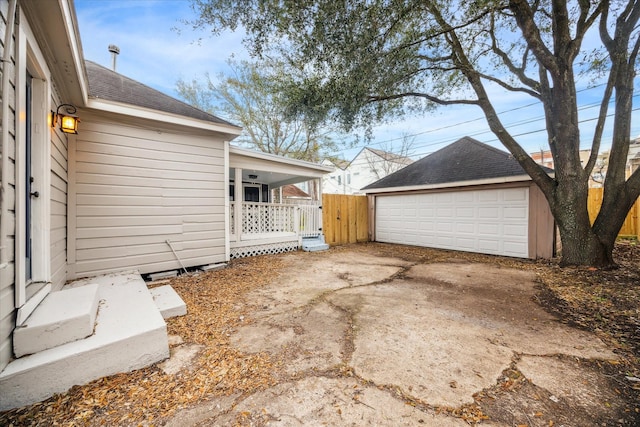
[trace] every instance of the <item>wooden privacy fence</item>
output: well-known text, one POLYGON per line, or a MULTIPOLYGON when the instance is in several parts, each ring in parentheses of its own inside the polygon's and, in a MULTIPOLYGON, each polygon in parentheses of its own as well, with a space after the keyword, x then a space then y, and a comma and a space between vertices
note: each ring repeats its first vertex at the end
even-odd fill
POLYGON ((366 196, 332 194, 323 194, 322 214, 323 220, 323 231, 326 243, 332 245, 336 245, 368 241, 368 205, 366 196))
MULTIPOLYGON (((629 212, 621 229, 619 232, 619 236, 634 236, 640 239, 640 199, 638 199, 629 212)), ((589 188, 588 205, 588 210, 591 221, 593 222, 599 212, 603 197, 603 188, 589 188)))

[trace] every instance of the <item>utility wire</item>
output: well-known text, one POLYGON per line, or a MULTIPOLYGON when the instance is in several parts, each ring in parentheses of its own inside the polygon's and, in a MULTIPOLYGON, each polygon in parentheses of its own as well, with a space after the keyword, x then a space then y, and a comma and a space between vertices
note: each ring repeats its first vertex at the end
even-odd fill
MULTIPOLYGON (((472 133, 466 133, 459 137, 449 137, 436 141, 432 141, 425 143, 419 143, 410 147, 413 149, 431 147, 452 142, 463 136, 476 136, 493 133, 488 129, 472 133)), ((521 120, 517 122, 510 123, 505 125, 506 128, 512 128, 541 121, 544 120, 544 116, 539 116, 534 118, 521 120)), ((485 120, 484 116, 483 118, 470 120, 453 125, 446 126, 438 129, 421 132, 420 134, 434 132, 441 129, 446 129, 459 126, 480 120, 485 120)), ((543 128, 512 135, 515 137, 524 136, 546 131, 546 128, 543 128)), ((583 111, 600 106, 599 101, 594 103, 582 105, 577 110, 583 111)), ((598 117, 580 120, 579 124, 597 120, 598 117)), ((428 152, 420 152, 414 153, 410 157, 429 154, 428 152)), ((485 143, 500 141, 496 138, 492 138, 485 143)), ((387 160, 380 158, 373 161, 383 162, 387 160)), ((364 148, 368 148, 379 143, 364 146, 364 148)), ((518 108, 524 108, 535 104, 529 104, 518 108)), ((615 114, 611 113, 605 117, 611 117, 615 114)), ((637 98, 640 94, 637 94, 632 97, 637 98)), ((350 164, 359 164, 353 162, 354 158, 350 164)), ((631 110, 638 111, 638 108, 631 110)), ((613 99, 610 104, 614 103, 613 99)), ((637 131, 631 132, 636 133, 637 131)), ((393 139, 397 140, 398 138, 393 139)))
MULTIPOLYGON (((416 136, 432 133, 457 127, 480 121, 485 121, 487 117, 481 116, 476 118, 457 123, 423 131, 392 138, 374 142, 374 143, 360 145, 352 147, 352 149, 371 147, 373 146, 396 141, 416 136)), ((510 113, 534 106, 540 105, 540 102, 534 102, 523 105, 498 112, 499 115, 510 113)), ((593 86, 588 86, 582 89, 576 91, 576 93, 580 93, 598 88, 606 85, 606 83, 601 83, 593 86)), ((595 103, 595 105, 599 105, 599 103, 595 103)), ((332 153, 336 155, 340 153, 332 153)))
MULTIPOLYGON (((448 143, 450 143, 460 138, 458 137, 455 137, 418 145, 422 148, 431 147, 448 143)), ((352 161, 348 166, 361 164, 382 163, 389 161, 378 156, 378 159, 352 161)), ((539 133, 546 132, 546 128, 541 128, 512 135, 514 138, 539 133)), ((412 158, 418 156, 423 157, 434 152, 432 151, 421 152, 412 154, 412 158)), ((598 117, 593 118, 584 119, 578 122, 583 123, 594 121, 598 119, 598 117)), ((499 142, 499 138, 494 138, 489 140, 483 141, 486 143, 499 142)), ((491 131, 483 131, 475 134, 467 135, 465 136, 475 136, 486 133, 491 133, 491 131)), ((634 134, 640 132, 640 128, 634 128, 631 133, 634 134)), ((611 113, 606 116, 608 118, 615 115, 615 113, 611 113)), ((602 139, 606 141, 610 136, 603 136, 602 139)), ((637 108, 631 110, 634 112, 640 110, 640 106, 637 108)))

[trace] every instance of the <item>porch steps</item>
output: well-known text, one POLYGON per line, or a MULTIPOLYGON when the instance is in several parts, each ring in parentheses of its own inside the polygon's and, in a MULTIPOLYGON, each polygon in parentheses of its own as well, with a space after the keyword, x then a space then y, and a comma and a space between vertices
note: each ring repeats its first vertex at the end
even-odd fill
POLYGON ((46 296, 31 315, 27 318, 24 324, 16 329, 13 336, 14 353, 16 357, 20 357, 38 352, 84 338, 93 334, 98 307, 98 284, 91 284, 81 288, 64 290, 53 292, 46 296))
POLYGON ((77 384, 84 384, 102 377, 122 372, 126 372, 144 367, 169 357, 169 350, 166 324, 142 278, 137 272, 126 272, 95 277, 78 281, 68 285, 63 289, 80 289, 92 283, 98 284, 99 307, 93 334, 89 337, 71 342, 14 360, 0 373, 0 411, 41 401, 59 392, 63 392, 77 384))
POLYGON ((302 249, 305 251, 311 252, 329 250, 329 245, 325 243, 324 235, 320 235, 316 237, 306 237, 302 239, 302 249))
POLYGON ((169 284, 149 289, 155 303, 161 314, 164 319, 168 319, 174 317, 186 315, 187 311, 186 305, 174 289, 169 284))

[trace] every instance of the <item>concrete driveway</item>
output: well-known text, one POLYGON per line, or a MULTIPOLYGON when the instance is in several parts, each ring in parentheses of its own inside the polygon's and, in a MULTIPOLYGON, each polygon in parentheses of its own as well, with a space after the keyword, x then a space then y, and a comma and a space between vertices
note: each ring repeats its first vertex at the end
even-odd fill
POLYGON ((615 416, 615 405, 604 405, 616 397, 614 387, 590 365, 595 360, 613 360, 617 358, 595 335, 564 325, 534 302, 535 273, 501 266, 497 263, 475 263, 452 258, 436 263, 415 263, 392 257, 379 257, 375 252, 340 249, 324 253, 297 253, 285 255, 286 269, 280 279, 254 292, 249 299, 259 307, 232 336, 232 343, 244 352, 269 352, 284 360, 285 372, 279 385, 246 397, 234 396, 178 413, 170 425, 228 425, 242 418, 247 424, 282 426, 311 425, 359 425, 396 426, 403 425, 468 426, 461 416, 472 422, 477 402, 484 396, 505 403, 481 424, 495 426, 522 424, 532 425, 589 425, 599 417, 615 416), (497 398, 499 390, 512 387, 513 393, 497 398), (522 384, 516 391, 513 383, 522 384))

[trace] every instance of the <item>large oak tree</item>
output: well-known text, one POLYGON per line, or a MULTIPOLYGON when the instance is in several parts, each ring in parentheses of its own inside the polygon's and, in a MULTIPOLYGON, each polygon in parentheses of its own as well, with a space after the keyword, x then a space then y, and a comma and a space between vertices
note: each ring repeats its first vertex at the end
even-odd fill
POLYGON ((550 0, 477 0, 469 2, 441 0, 350 0, 324 2, 300 0, 192 0, 199 17, 195 24, 213 29, 242 27, 247 34, 247 44, 256 56, 276 53, 296 67, 303 65, 305 73, 288 82, 286 91, 292 110, 315 116, 318 122, 328 119, 335 120, 347 128, 371 125, 374 121, 412 111, 427 111, 431 106, 460 104, 478 106, 485 115, 489 128, 518 161, 545 194, 559 228, 563 249, 563 264, 610 266, 614 264, 612 253, 616 237, 630 208, 640 193, 640 169, 626 178, 625 166, 630 140, 634 79, 640 41, 637 28, 640 12, 640 1, 550 0), (556 173, 551 177, 532 159, 504 125, 489 95, 496 85, 505 90, 527 95, 540 102, 544 111, 548 144, 553 156, 556 173), (583 72, 599 73, 605 80, 588 162, 582 165, 579 154, 581 141, 576 79, 583 72), (601 211, 592 225, 587 210, 588 180, 596 162, 607 119, 612 121, 612 140, 601 211))

